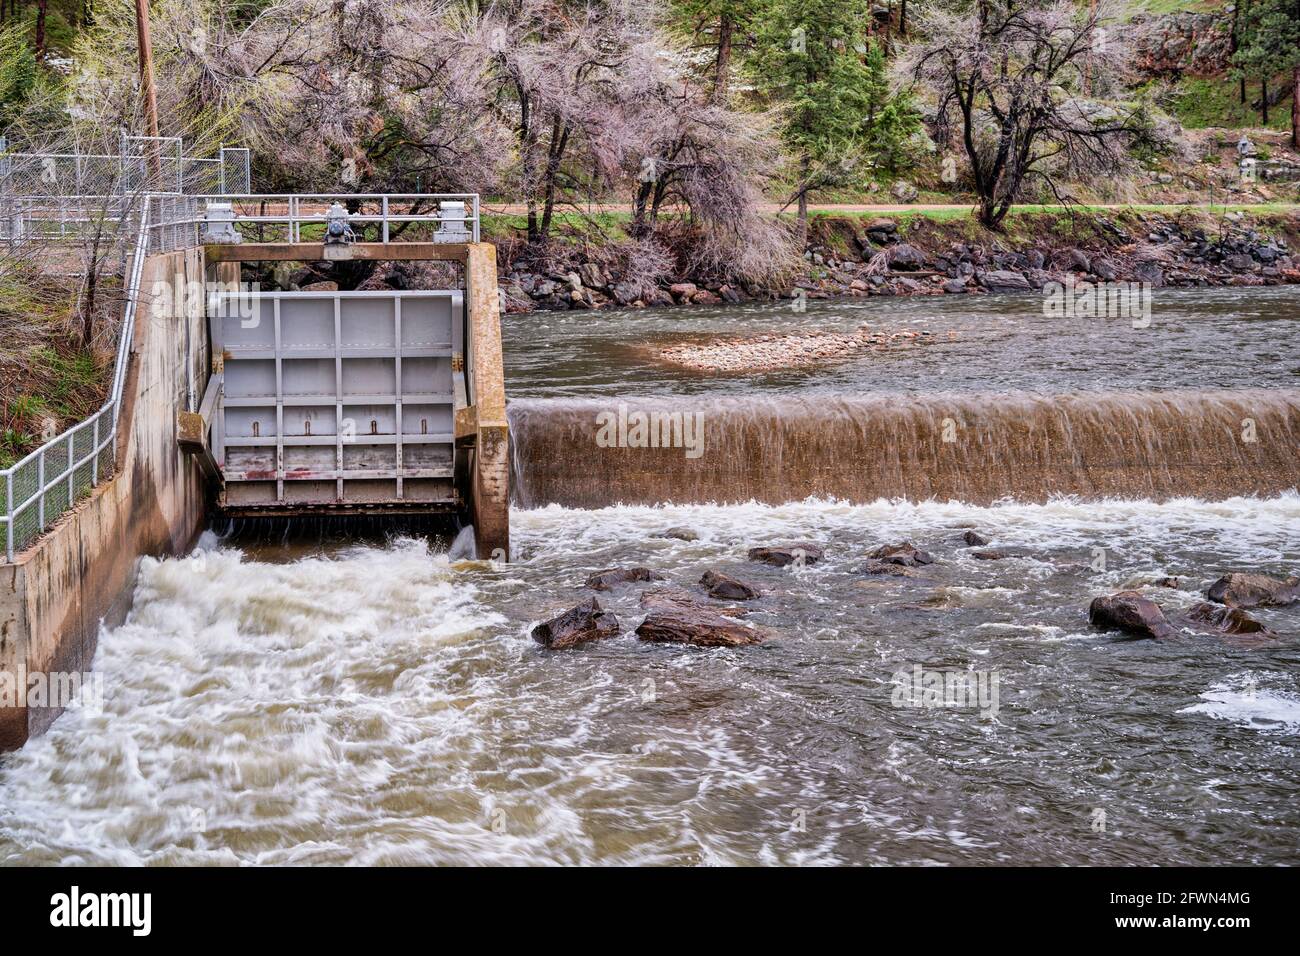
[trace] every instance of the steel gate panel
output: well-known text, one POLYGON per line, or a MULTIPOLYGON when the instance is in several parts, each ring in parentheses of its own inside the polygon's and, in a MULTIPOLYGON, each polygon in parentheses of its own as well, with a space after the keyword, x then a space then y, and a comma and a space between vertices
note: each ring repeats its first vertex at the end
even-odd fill
POLYGON ((464 354, 464 299, 460 291, 288 292, 231 291, 213 296, 208 305, 213 354, 222 356, 223 391, 213 425, 213 451, 225 481, 224 504, 244 508, 323 505, 389 505, 454 502, 454 356, 464 354))

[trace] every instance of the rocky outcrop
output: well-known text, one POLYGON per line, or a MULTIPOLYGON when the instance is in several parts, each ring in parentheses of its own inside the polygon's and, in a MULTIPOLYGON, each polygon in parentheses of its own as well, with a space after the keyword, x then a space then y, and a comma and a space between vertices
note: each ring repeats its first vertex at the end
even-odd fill
POLYGON ((1260 574, 1246 573, 1231 573, 1220 578, 1207 589, 1206 596, 1211 601, 1234 607, 1285 606, 1300 601, 1300 576, 1281 579, 1260 574))
POLYGON ((1138 637, 1160 639, 1169 637, 1175 632, 1159 605, 1135 591, 1122 591, 1115 594, 1094 599, 1089 607, 1089 623, 1102 628, 1120 630, 1138 637))
POLYGON ((780 567, 796 564, 800 565, 816 563, 824 558, 824 551, 820 546, 806 542, 801 542, 782 546, 768 546, 751 548, 748 552, 748 559, 780 567))
POLYGON ((592 641, 616 636, 619 632, 619 625, 616 617, 613 613, 602 608, 597 599, 593 597, 556 617, 535 626, 531 633, 533 639, 548 649, 565 649, 592 641))
POLYGON ((1231 16, 1220 13, 1198 13, 1183 12, 1162 16, 1138 15, 1125 27, 1125 35, 1132 44, 1134 64, 1140 71, 1150 75, 1164 76, 1184 74, 1207 75, 1223 73, 1228 67, 1232 50, 1231 29, 1231 16))
POLYGON ((663 576, 646 567, 631 567, 607 569, 593 574, 588 577, 584 586, 590 589, 600 591, 608 591, 621 584, 664 580, 663 576))
POLYGON ((755 587, 728 575, 712 570, 707 570, 700 580, 700 584, 711 598, 723 600, 754 600, 761 596, 761 592, 755 587))

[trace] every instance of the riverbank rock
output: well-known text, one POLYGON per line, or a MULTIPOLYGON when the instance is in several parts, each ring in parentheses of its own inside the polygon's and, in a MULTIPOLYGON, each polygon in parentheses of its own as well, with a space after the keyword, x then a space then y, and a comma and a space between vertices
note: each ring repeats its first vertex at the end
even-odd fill
POLYGON ((888 259, 891 269, 901 271, 916 271, 922 269, 926 263, 925 255, 909 243, 898 243, 888 254, 888 259))
POLYGON ((1265 625, 1241 609, 1201 601, 1188 610, 1186 617, 1193 626, 1204 625, 1220 633, 1235 635, 1251 634, 1264 638, 1271 638, 1276 635, 1265 625))
POLYGON ((533 639, 548 649, 564 649, 595 640, 617 636, 619 629, 617 617, 611 612, 602 608, 597 599, 593 597, 555 617, 534 627, 531 633, 533 639))
POLYGON ((748 552, 748 559, 780 567, 784 567, 793 564, 813 564, 823 559, 825 551, 818 546, 807 542, 800 542, 784 546, 768 546, 751 548, 748 552))
POLYGON ((762 594, 758 589, 738 579, 714 570, 707 570, 700 580, 700 584, 710 597, 721 600, 755 600, 762 594))
POLYGON ((760 643, 770 635, 767 631, 745 625, 734 618, 702 605, 677 601, 672 605, 653 608, 636 630, 637 638, 647 642, 687 644, 714 647, 736 647, 760 643))
POLYGON ((917 549, 908 540, 898 544, 882 546, 869 554, 869 558, 883 563, 899 565, 907 567, 915 567, 934 563, 934 557, 927 552, 917 549))
POLYGON ((652 534, 650 537, 664 539, 673 539, 688 542, 692 542, 698 540, 698 533, 692 529, 687 527, 678 526, 666 529, 663 531, 652 534))
POLYGON ((608 591, 619 584, 664 580, 663 576, 648 568, 642 567, 632 567, 630 568, 613 568, 594 573, 587 578, 584 587, 599 591, 608 591))
POLYGON ((1210 601, 1234 607, 1286 606, 1300 600, 1300 578, 1291 577, 1284 580, 1260 574, 1248 573, 1231 573, 1220 578, 1207 589, 1206 595, 1210 601))
POLYGON ((1115 594, 1094 599, 1089 607, 1089 622, 1098 627, 1121 630, 1139 637, 1160 639, 1168 637, 1174 633, 1174 629, 1156 603, 1134 591, 1122 591, 1115 594))
POLYGON ((976 273, 977 280, 981 286, 991 293, 1024 292, 1028 291, 1032 288, 1027 278, 1020 273, 1007 270, 994 270, 976 273))

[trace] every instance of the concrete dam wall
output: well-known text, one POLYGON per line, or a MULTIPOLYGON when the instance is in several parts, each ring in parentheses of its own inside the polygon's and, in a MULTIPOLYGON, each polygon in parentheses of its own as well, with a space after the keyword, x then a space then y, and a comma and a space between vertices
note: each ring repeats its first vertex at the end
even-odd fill
POLYGON ((509 425, 514 443, 515 502, 522 506, 604 507, 611 504, 785 502, 815 496, 862 502, 893 498, 955 500, 984 505, 1006 497, 1034 503, 1064 495, 1163 500, 1184 496, 1215 500, 1240 495, 1272 495, 1300 486, 1300 389, 1235 389, 1231 390, 1117 391, 1043 395, 1026 393, 801 397, 545 399, 512 402, 509 425))
MULTIPOLYGON (((11 564, 0 564, 0 674, 13 675, 24 689, 29 675, 79 674, 90 670, 101 623, 118 624, 128 612, 139 556, 182 553, 194 542, 204 519, 204 486, 198 466, 180 450, 176 438, 177 410, 188 408, 201 388, 209 365, 202 295, 205 268, 202 248, 148 257, 143 264, 142 289, 119 428, 114 477, 100 485, 11 564)), ((0 751, 17 748, 32 736, 45 731, 60 709, 8 701, 0 709, 0 751)))

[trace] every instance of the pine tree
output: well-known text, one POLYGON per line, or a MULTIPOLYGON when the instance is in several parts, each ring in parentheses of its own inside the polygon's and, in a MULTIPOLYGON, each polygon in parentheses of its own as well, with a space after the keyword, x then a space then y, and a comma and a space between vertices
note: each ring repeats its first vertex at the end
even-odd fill
POLYGON ((1250 7, 1244 12, 1237 49, 1232 61, 1242 77, 1249 75, 1260 77, 1263 118, 1267 124, 1268 95, 1267 80, 1282 71, 1288 74, 1292 87, 1292 145, 1300 149, 1300 0, 1252 0, 1250 7))
POLYGON ((770 0, 759 23, 758 45, 750 65, 757 88, 784 109, 784 142, 796 160, 798 171, 793 200, 797 201, 800 232, 806 237, 809 193, 845 180, 867 151, 864 120, 873 106, 872 77, 865 61, 867 47, 864 29, 870 18, 870 0, 770 0))

